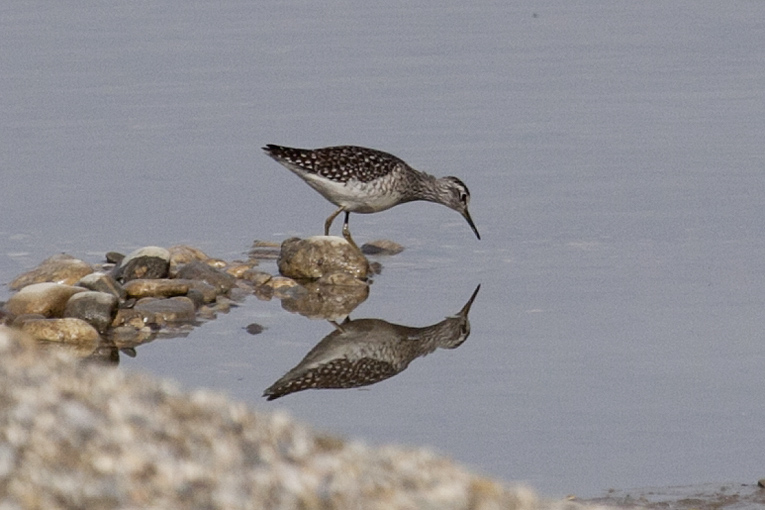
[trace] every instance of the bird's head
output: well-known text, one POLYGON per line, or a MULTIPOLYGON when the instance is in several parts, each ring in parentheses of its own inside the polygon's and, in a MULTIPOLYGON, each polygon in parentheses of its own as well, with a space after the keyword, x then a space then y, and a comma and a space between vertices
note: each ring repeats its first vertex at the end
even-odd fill
POLYGON ((461 214, 469 224, 478 239, 480 240, 480 235, 469 213, 468 208, 470 200, 470 192, 466 185, 458 178, 450 176, 439 179, 439 194, 443 204, 461 214))

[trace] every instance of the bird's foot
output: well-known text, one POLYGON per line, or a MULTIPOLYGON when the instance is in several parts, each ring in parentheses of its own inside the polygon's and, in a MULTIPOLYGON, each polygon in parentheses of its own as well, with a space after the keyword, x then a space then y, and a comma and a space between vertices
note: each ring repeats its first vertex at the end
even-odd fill
POLYGON ((355 249, 360 252, 361 252, 360 248, 357 245, 352 238, 348 227, 347 224, 343 226, 343 231, 342 229, 343 236, 348 243, 355 249))

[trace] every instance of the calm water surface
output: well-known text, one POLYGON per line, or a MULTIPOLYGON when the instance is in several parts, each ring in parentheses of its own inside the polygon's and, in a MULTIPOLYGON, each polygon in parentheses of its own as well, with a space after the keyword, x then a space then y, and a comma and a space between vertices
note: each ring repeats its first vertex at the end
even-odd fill
POLYGON ((406 252, 385 260, 368 299, 351 315, 422 327, 459 311, 478 283, 483 285, 471 311, 472 335, 458 349, 436 351, 389 380, 358 390, 305 391, 268 403, 260 394, 334 328, 326 322, 310 320, 254 298, 183 338, 158 340, 121 359, 123 368, 174 378, 187 387, 213 387, 260 410, 284 409, 321 429, 374 442, 427 445, 494 477, 526 481, 546 495, 593 495, 610 487, 659 486, 729 480, 747 482, 762 477, 763 453, 755 446, 765 424, 763 332, 765 328, 765 155, 761 146, 765 124, 765 48, 761 40, 765 6, 762 2, 471 2, 381 2, 369 7, 299 1, 291 2, 150 2, 115 6, 92 2, 10 2, 0 18, 0 173, 0 276, 3 282, 61 250, 95 262, 107 251, 187 242, 226 260, 243 257, 253 239, 276 240, 319 233, 333 206, 258 150, 265 142, 308 147, 355 143, 394 152, 422 171, 460 176, 472 190, 471 212, 484 240, 477 241, 462 217, 440 206, 415 202, 375 216, 352 215, 351 224, 357 242, 386 237, 406 245, 406 252), (242 329, 253 321, 268 328, 255 337, 242 329))

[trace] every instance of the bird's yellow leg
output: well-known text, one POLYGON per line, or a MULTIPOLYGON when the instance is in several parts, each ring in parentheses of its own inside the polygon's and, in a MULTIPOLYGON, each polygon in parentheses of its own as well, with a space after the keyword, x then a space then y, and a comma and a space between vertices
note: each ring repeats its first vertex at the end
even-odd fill
MULTIPOLYGON (((325 222, 325 236, 328 236, 329 234, 330 229, 331 225, 334 220, 344 209, 345 208, 341 207, 339 209, 335 211, 332 215, 329 216, 325 222)), ((347 221, 348 214, 346 211, 346 223, 347 221)))

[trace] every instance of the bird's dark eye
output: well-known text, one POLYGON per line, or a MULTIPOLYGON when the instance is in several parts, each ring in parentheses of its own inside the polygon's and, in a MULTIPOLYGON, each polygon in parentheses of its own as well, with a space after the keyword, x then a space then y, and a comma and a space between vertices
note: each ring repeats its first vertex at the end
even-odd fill
POLYGON ((461 193, 460 196, 460 201, 463 203, 467 203, 467 194, 465 193, 461 193))

